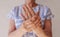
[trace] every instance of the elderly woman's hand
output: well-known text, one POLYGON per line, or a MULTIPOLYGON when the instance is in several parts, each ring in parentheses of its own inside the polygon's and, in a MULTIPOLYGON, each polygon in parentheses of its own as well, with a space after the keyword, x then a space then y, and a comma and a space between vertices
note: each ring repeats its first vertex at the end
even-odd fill
POLYGON ((39 17, 35 15, 36 16, 34 16, 31 18, 23 22, 26 29, 29 31, 33 30, 39 27, 42 27, 41 24, 40 18, 39 17), (35 20, 34 21, 34 19, 35 19, 35 20))
POLYGON ((21 14, 23 19, 24 19, 24 24, 26 25, 24 25, 27 30, 30 31, 32 29, 34 29, 41 26, 42 28, 41 23, 41 18, 39 16, 39 11, 36 13, 34 12, 32 8, 28 5, 24 5, 23 7, 23 11, 25 11, 21 14))

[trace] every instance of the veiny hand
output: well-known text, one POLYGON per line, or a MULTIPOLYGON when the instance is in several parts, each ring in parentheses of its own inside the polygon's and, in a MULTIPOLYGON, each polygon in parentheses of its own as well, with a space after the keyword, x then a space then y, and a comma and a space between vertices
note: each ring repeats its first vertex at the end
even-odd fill
POLYGON ((23 6, 24 14, 23 13, 21 14, 25 22, 23 23, 26 25, 24 25, 27 30, 31 30, 31 28, 34 29, 41 26, 40 23, 41 25, 41 18, 39 16, 39 11, 36 13, 34 12, 32 8, 28 5, 25 5, 23 6), (28 23, 28 24, 27 25, 27 23, 28 23))
POLYGON ((28 5, 23 5, 23 9, 21 14, 23 19, 26 20, 37 14, 39 15, 39 11, 35 13, 32 8, 28 5))
POLYGON ((23 13, 21 14, 23 19, 24 19, 23 26, 24 24, 24 28, 28 31, 27 32, 33 31, 38 37, 47 37, 44 32, 41 25, 41 18, 39 16, 39 11, 36 13, 34 12, 32 8, 28 5, 25 5, 23 6, 24 14, 23 13))
POLYGON ((28 32, 24 25, 24 24, 23 22, 21 28, 20 26, 21 31, 25 34, 27 32, 28 32))
POLYGON ((24 25, 26 29, 32 29, 33 30, 37 28, 38 27, 43 27, 41 26, 41 22, 39 18, 40 17, 34 16, 33 17, 29 19, 24 22, 25 25, 24 25), (35 21, 31 21, 34 19, 36 18, 36 20, 35 21))

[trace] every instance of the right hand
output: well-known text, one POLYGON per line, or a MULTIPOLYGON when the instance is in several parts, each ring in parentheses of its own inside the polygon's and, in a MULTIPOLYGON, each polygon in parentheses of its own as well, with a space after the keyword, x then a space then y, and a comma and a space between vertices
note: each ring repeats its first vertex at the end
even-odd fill
POLYGON ((23 22, 22 25, 20 28, 24 35, 27 31, 26 27, 25 29, 23 22))
POLYGON ((26 30, 27 28, 27 31, 31 31, 33 28, 33 30, 38 27, 42 27, 41 24, 40 18, 36 16, 35 16, 31 18, 26 20, 25 22, 24 20, 24 26, 26 30))
MULTIPOLYGON (((24 5, 23 8, 23 13, 21 15, 24 21, 25 21, 25 25, 27 23, 30 23, 29 19, 33 17, 34 19, 31 20, 33 21, 37 20, 32 16, 38 16, 35 18, 39 17, 39 10, 36 14, 31 7, 27 5, 24 5)), ((27 31, 31 31, 28 27, 28 29, 26 28, 27 31)), ((29 25, 30 25, 31 24, 29 24, 29 25)))

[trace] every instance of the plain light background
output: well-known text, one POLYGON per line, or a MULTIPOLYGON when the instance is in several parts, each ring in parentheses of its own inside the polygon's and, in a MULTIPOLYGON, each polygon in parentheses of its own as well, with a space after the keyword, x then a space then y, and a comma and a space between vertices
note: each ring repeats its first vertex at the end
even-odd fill
MULTIPOLYGON (((7 17, 6 17, 8 13, 14 6, 19 5, 24 3, 24 1, 22 0, 0 0, 0 37, 7 37, 8 29, 8 25, 9 27, 8 22, 7 17)), ((55 16, 52 21, 52 27, 53 37, 60 37, 60 0, 36 0, 37 2, 37 3, 41 4, 46 5, 50 8, 52 12, 55 16)))

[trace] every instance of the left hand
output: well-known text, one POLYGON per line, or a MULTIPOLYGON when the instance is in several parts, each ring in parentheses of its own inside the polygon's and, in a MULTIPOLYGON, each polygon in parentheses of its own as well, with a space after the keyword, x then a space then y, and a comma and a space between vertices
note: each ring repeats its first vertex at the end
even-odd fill
POLYGON ((39 18, 40 17, 34 16, 33 17, 25 21, 24 22, 25 25, 24 25, 26 29, 29 29, 34 30, 38 28, 39 27, 43 27, 41 26, 41 22, 39 18), (36 18, 37 18, 35 21, 31 21, 36 18))
POLYGON ((38 14, 39 14, 39 12, 35 13, 31 7, 27 5, 24 5, 23 8, 25 14, 22 13, 22 14, 24 17, 23 18, 25 21, 25 27, 28 29, 32 29, 32 30, 36 29, 36 28, 41 26, 41 19, 38 14), (31 26, 30 27, 30 28, 27 27, 31 26), (29 23, 30 22, 32 23, 29 23), (26 24, 27 23, 29 24, 26 24))
POLYGON ((27 5, 28 6, 24 5, 23 10, 24 8, 25 14, 26 15, 22 14, 24 17, 23 16, 24 22, 25 25, 24 25, 27 30, 31 30, 39 37, 48 37, 44 32, 41 25, 41 19, 38 14, 40 13, 37 12, 36 14, 31 7, 27 5))

